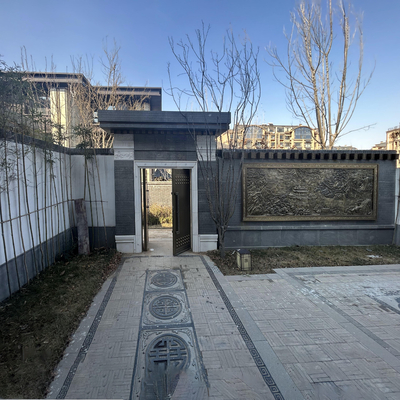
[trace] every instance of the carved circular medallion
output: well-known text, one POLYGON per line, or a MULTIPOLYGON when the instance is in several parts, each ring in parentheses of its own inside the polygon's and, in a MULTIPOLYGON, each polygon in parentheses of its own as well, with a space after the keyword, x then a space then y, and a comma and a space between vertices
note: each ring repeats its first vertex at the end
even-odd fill
POLYGON ((177 277, 173 274, 169 272, 160 272, 153 276, 150 283, 158 287, 170 287, 174 285, 177 281, 177 277))
POLYGON ((149 345, 147 350, 148 366, 149 371, 156 371, 160 365, 163 365, 163 371, 168 370, 168 367, 173 367, 175 371, 182 369, 190 362, 190 355, 188 347, 185 341, 178 336, 171 334, 166 334, 157 338, 149 345))
POLYGON ((182 306, 179 300, 172 296, 165 295, 167 296, 161 296, 156 298, 150 303, 149 310, 152 315, 157 318, 164 319, 171 319, 178 315, 182 311, 182 306))

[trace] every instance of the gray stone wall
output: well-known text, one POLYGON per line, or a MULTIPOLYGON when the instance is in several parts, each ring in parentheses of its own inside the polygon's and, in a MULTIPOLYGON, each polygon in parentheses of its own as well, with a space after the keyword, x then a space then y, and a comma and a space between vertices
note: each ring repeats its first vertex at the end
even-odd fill
POLYGON ((73 248, 73 242, 71 229, 69 229, 39 245, 26 251, 25 255, 21 254, 5 263, 0 266, 0 302, 7 298, 13 293, 19 290, 18 285, 18 279, 22 288, 27 282, 25 267, 27 268, 29 279, 36 277, 36 270, 42 271, 57 260, 62 254, 67 253, 73 248), (11 293, 8 286, 8 280, 10 281, 11 293))
POLYGON ((172 205, 171 190, 172 192, 172 181, 148 181, 149 201, 149 205, 157 204, 163 206, 167 206, 171 207, 172 205))
MULTIPOLYGON (((196 148, 192 136, 172 132, 146 131, 146 133, 140 132, 135 132, 132 143, 133 159, 143 161, 191 161, 196 160, 196 148)), ((123 160, 115 159, 114 167, 115 185, 115 201, 116 235, 135 235, 135 210, 134 187, 134 160, 123 160)), ((150 187, 150 201, 156 197, 156 201, 163 199, 163 203, 167 205, 171 205, 171 182, 168 186, 161 188, 162 185, 150 187)), ((119 134, 117 140, 124 141, 124 134, 119 134)), ((121 146, 120 141, 118 145, 121 146)))
MULTIPOLYGON (((0 137, 11 149, 19 148, 21 152, 24 144, 27 185, 27 196, 19 196, 17 181, 7 187, 8 192, 0 192, 0 203, 7 204, 9 195, 11 207, 4 208, 1 221, 4 238, 0 243, 0 302, 41 271, 45 269, 64 253, 74 250, 75 236, 73 199, 85 198, 88 217, 90 242, 91 248, 107 246, 115 248, 114 185, 113 149, 95 149, 96 158, 90 157, 87 161, 90 172, 89 184, 84 170, 86 150, 65 148, 25 136, 0 132, 0 137), (53 166, 52 176, 44 166, 46 161, 44 153, 44 148, 48 157, 51 151, 53 166), (44 197, 46 183, 48 192, 44 197)), ((10 153, 7 158, 11 165, 15 167, 15 153, 10 153)), ((20 169, 19 182, 20 188, 23 187, 24 180, 20 169)))
POLYGON ((160 161, 164 160, 169 161, 195 161, 197 156, 195 144, 191 135, 174 134, 170 132, 166 134, 158 132, 153 132, 149 133, 135 133, 134 138, 134 144, 135 160, 149 160, 160 161))
MULTIPOLYGON (((246 222, 242 221, 242 196, 241 187, 234 214, 230 222, 226 237, 226 248, 258 248, 274 246, 313 245, 359 245, 388 244, 392 243, 394 229, 395 207, 395 185, 396 161, 391 159, 370 159, 358 160, 356 155, 355 160, 341 160, 341 154, 337 152, 337 158, 315 160, 311 159, 298 160, 292 159, 260 159, 247 157, 243 162, 247 164, 256 163, 296 163, 297 165, 307 163, 321 164, 362 165, 378 164, 378 189, 377 220, 355 221, 350 220, 340 221, 250 221, 246 222)), ((203 233, 210 233, 211 228, 206 229, 201 223, 203 233)))

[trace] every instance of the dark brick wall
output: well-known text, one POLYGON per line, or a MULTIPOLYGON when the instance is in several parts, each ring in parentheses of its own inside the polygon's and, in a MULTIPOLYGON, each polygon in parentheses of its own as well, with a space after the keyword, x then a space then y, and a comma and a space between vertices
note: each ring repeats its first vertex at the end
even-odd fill
POLYGON ((135 148, 135 160, 176 161, 196 161, 196 148, 192 136, 188 135, 174 134, 170 133, 168 134, 154 133, 142 134, 136 133, 134 138, 135 148))
POLYGON ((135 222, 134 215, 135 211, 134 204, 134 180, 133 161, 129 160, 115 160, 114 166, 115 186, 115 204, 116 226, 116 235, 135 235, 135 222))
MULTIPOLYGON (((202 162, 198 162, 198 206, 199 234, 216 234, 217 232, 216 226, 214 222, 211 217, 209 203, 207 197, 207 193, 204 180, 208 176, 202 173, 202 168, 206 168, 206 163, 202 162)), ((212 166, 215 170, 217 163, 213 161, 212 166)), ((209 187, 212 188, 212 185, 209 187)))

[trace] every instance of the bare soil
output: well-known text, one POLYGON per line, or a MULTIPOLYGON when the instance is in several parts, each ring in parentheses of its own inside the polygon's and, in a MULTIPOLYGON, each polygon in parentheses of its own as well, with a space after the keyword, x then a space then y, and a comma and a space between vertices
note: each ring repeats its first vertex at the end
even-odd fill
POLYGON ((98 249, 89 256, 74 256, 69 259, 55 263, 44 271, 31 282, 14 295, 0 304, 0 398, 44 398, 54 375, 54 370, 61 359, 64 351, 77 327, 89 308, 93 299, 109 275, 115 271, 120 262, 120 255, 113 250, 98 249))
POLYGON ((224 275, 237 275, 274 273, 273 268, 298 268, 305 267, 338 266, 375 265, 396 264, 400 264, 400 247, 391 245, 379 245, 375 246, 337 246, 315 247, 311 246, 303 247, 297 246, 277 248, 271 248, 260 250, 251 250, 252 267, 252 271, 242 271, 238 269, 236 262, 236 252, 227 252, 225 259, 221 259, 219 255, 219 251, 210 251, 207 254, 219 268, 224 275))

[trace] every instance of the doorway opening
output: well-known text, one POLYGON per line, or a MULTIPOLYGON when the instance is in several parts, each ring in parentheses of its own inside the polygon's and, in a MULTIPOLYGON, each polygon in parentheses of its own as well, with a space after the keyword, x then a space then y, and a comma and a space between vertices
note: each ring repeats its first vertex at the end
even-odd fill
POLYGON ((191 218, 192 213, 191 206, 191 169, 141 168, 140 172, 141 184, 141 225, 142 251, 146 252, 150 255, 178 255, 192 249, 191 218))

